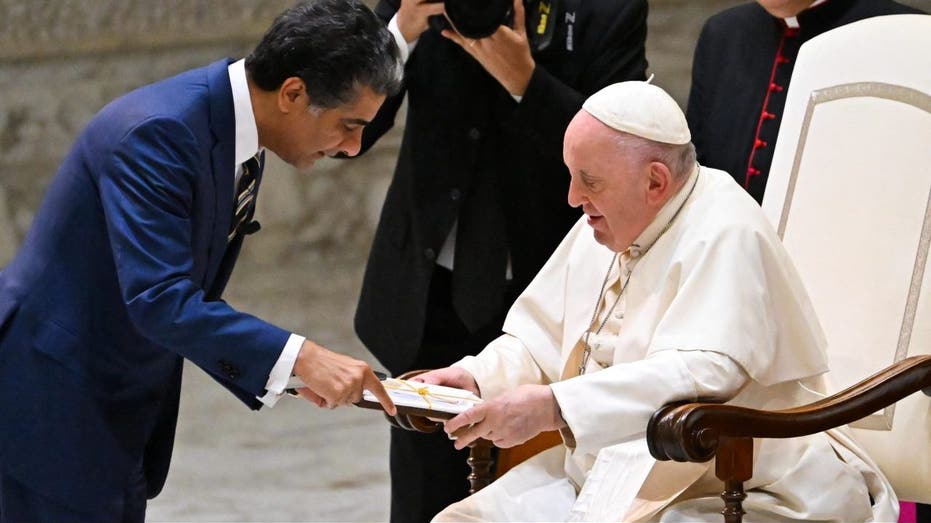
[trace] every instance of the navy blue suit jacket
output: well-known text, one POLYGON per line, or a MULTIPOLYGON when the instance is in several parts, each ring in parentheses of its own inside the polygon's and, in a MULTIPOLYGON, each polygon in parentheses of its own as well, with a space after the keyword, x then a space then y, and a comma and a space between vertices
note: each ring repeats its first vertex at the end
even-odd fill
POLYGON ((234 114, 227 59, 139 89, 112 102, 92 119, 57 172, 18 254, 0 275, 0 468, 33 489, 76 507, 100 508, 119 503, 131 473, 141 466, 146 476, 149 498, 159 493, 167 473, 176 422, 183 357, 195 362, 253 408, 290 333, 251 316, 236 311, 219 299, 241 246, 242 235, 227 244, 234 196, 234 114))

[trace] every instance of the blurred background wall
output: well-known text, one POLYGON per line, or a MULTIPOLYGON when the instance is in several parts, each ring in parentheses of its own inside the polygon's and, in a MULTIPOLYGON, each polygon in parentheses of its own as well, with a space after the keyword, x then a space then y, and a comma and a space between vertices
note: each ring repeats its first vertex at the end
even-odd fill
MULTIPOLYGON (((0 0, 0 266, 8 262, 25 234, 45 188, 74 139, 88 121, 108 100, 137 87, 223 57, 244 57, 274 17, 293 0, 0 0)), ((298 401, 284 401, 274 409, 255 416, 191 365, 187 365, 174 459, 165 492, 150 505, 151 521, 343 520, 369 521, 387 518, 387 424, 374 412, 351 409, 323 412, 298 401)), ((226 297, 231 304, 333 348, 372 361, 353 334, 351 322, 368 248, 392 172, 403 123, 403 111, 395 129, 363 157, 347 161, 321 160, 311 172, 298 172, 269 154, 258 210, 263 232, 250 237, 226 297)), ((647 57, 656 83, 666 88, 684 106, 689 89, 691 56, 703 21, 714 12, 743 2, 736 0, 651 0, 647 57)), ((931 0, 899 0, 930 11, 931 0)))
MULTIPOLYGON (((6 263, 27 230, 43 190, 73 140, 93 114, 111 99, 133 88, 225 56, 240 57, 247 53, 273 18, 290 0, 0 0, 0 157, 3 161, 0 190, 0 265, 6 263)), ((264 228, 245 254, 269 264, 295 263, 305 256, 347 256, 356 266, 364 259, 391 172, 399 138, 397 129, 364 157, 353 161, 323 161, 310 173, 300 173, 272 158, 258 211, 264 228)), ((668 89, 683 106, 687 98, 692 51, 702 23, 710 14, 741 2, 734 0, 654 0, 650 2, 648 58, 657 83, 668 89)), ((931 0, 905 0, 909 4, 931 8, 931 0)))

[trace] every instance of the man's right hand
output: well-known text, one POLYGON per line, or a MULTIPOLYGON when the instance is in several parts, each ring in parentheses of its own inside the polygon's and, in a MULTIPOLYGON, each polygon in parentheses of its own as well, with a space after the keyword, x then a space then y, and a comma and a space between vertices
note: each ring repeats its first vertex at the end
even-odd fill
POLYGON ((302 346, 295 362, 293 373, 301 378, 307 388, 298 388, 297 392, 304 398, 321 407, 333 408, 359 402, 362 398, 363 390, 368 390, 375 395, 388 415, 396 416, 396 409, 382 383, 367 363, 329 350, 307 339, 302 346))
POLYGON ((454 367, 448 367, 430 371, 413 377, 410 381, 415 381, 433 385, 439 385, 467 390, 473 393, 477 396, 481 396, 478 386, 472 374, 462 368, 454 367))
POLYGON ((396 14, 398 27, 406 42, 409 44, 417 40, 420 36, 428 27, 428 17, 435 15, 444 15, 445 11, 445 5, 443 1, 431 0, 402 0, 400 8, 396 14))

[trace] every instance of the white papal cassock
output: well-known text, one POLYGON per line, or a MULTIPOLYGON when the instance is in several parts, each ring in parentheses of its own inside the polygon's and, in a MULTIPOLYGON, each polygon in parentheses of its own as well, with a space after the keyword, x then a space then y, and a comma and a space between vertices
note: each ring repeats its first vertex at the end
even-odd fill
MULTIPOLYGON (((657 462, 649 455, 644 438, 649 417, 659 406, 672 401, 714 397, 750 407, 778 410, 822 398, 821 374, 825 372, 824 337, 794 266, 760 208, 726 173, 703 167, 694 169, 681 191, 670 200, 634 244, 613 263, 614 253, 596 242, 584 216, 573 228, 538 275, 510 310, 501 336, 478 355, 456 363, 473 374, 485 399, 524 383, 550 384, 568 427, 562 431, 565 444, 549 450, 520 465, 483 490, 439 514, 436 520, 720 521, 722 483, 714 477, 714 465, 657 462), (586 331, 605 322, 599 333, 589 335, 592 355, 584 375, 577 376, 586 331), (605 296, 598 296, 608 273, 605 296)), ((746 483, 745 521, 833 520, 838 521, 896 521, 897 501, 886 479, 843 430, 801 438, 757 441, 754 451, 754 477, 746 483)))

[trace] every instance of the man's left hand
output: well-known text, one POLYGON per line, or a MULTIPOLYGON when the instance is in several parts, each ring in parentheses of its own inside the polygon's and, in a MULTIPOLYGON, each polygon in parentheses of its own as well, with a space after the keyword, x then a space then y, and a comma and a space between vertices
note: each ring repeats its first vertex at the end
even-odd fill
POLYGON ((524 442, 544 431, 562 428, 567 425, 561 416, 558 404, 549 386, 543 385, 522 385, 495 398, 484 402, 456 416, 445 423, 445 431, 451 436, 456 438, 455 449, 463 449, 480 437, 491 441, 500 448, 508 448, 524 442))
POLYGON ((477 40, 469 39, 454 31, 444 30, 441 34, 456 43, 474 58, 513 96, 524 96, 535 67, 535 62, 531 54, 525 24, 523 0, 514 0, 514 29, 501 25, 495 33, 488 37, 477 40))

